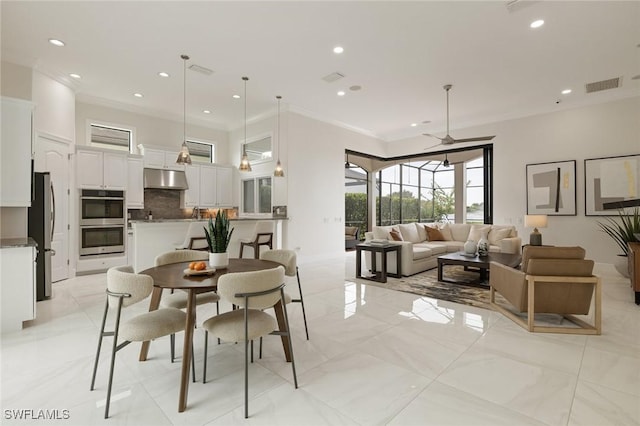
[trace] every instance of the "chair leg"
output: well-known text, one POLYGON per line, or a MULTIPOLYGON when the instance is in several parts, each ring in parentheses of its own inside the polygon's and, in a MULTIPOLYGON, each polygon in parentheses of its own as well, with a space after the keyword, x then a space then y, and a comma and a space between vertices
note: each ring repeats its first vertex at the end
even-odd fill
POLYGON ((175 359, 175 334, 171 334, 170 337, 170 357, 171 363, 173 363, 175 359))
POLYGON ((206 372, 207 362, 208 342, 208 332, 205 328, 204 352, 203 373, 203 384, 206 383, 206 372))
POLYGON ((305 308, 301 286, 298 267, 296 265, 296 274, 298 283, 300 298, 299 300, 301 304, 302 308, 303 318, 305 327, 305 331, 307 340, 309 340, 309 336, 307 322, 305 308))
POLYGON ((262 359, 262 342, 263 338, 261 337, 260 337, 259 354, 259 359, 262 359))
POLYGON ((195 354, 193 342, 192 343, 192 349, 191 347, 192 353, 191 360, 192 376, 192 380, 194 384, 196 381, 195 362, 195 354))
POLYGON ((288 337, 288 341, 289 351, 291 356, 292 374, 293 372, 294 384, 296 389, 298 388, 297 377, 296 373, 294 357, 292 345, 292 337, 290 332, 290 328, 289 324, 287 311, 285 301, 284 289, 281 289, 281 302, 283 306, 283 310, 285 323, 286 327, 286 333, 288 337))
POLYGON ((116 318, 113 339, 112 352, 111 357, 109 377, 108 384, 104 418, 107 419, 109 414, 110 402, 112 387, 113 377, 115 362, 115 358, 118 347, 117 343, 122 304, 122 298, 120 298, 116 318))
POLYGON ((248 306, 247 299, 245 297, 244 322, 245 334, 244 338, 245 348, 245 362, 244 381, 244 385, 245 419, 248 418, 248 348, 249 343, 248 338, 248 310, 246 307, 248 306))
POLYGON ((105 334, 104 331, 108 310, 109 308, 108 299, 107 299, 103 316, 97 348, 92 377, 90 389, 91 391, 94 390, 96 374, 98 365, 101 348, 102 341, 105 334))

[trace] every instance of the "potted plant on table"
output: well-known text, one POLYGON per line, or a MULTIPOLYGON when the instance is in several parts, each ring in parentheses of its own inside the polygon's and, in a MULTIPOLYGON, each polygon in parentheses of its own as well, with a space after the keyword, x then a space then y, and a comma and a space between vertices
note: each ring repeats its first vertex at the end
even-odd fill
POLYGON ((214 220, 210 216, 208 223, 208 227, 204 227, 205 233, 209 251, 209 263, 210 267, 218 269, 225 269, 228 265, 228 254, 227 250, 234 228, 230 228, 230 223, 226 213, 219 209, 214 220))
POLYGON ((622 251, 622 254, 618 254, 624 259, 615 264, 616 270, 624 276, 629 278, 628 264, 629 242, 639 241, 634 234, 640 233, 640 209, 636 206, 632 212, 626 212, 622 209, 618 211, 620 223, 612 218, 606 218, 607 223, 597 222, 601 229, 615 241, 622 251))

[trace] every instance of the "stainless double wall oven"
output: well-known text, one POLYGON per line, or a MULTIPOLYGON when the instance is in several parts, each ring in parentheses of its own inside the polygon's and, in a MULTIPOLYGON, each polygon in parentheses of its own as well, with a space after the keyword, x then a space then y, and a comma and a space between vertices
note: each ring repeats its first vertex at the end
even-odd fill
POLYGON ((80 203, 80 256, 88 256, 110 254, 124 253, 125 249, 126 229, 126 205, 123 191, 103 190, 86 190, 81 190, 80 203))

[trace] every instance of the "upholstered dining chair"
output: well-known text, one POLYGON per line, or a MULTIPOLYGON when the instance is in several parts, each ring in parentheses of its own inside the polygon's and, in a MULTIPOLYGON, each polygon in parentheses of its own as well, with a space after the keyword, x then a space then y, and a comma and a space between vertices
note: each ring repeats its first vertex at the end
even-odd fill
POLYGON ((171 308, 161 309, 141 314, 121 323, 121 310, 144 299, 151 294, 153 287, 153 279, 147 275, 135 274, 131 266, 111 267, 107 272, 107 299, 101 326, 94 365, 90 390, 94 391, 96 375, 103 338, 109 336, 113 337, 104 419, 108 419, 116 353, 130 343, 136 341, 140 342, 148 341, 184 330, 187 315, 182 310, 171 308), (116 309, 115 323, 113 331, 105 331, 107 315, 110 309, 116 309))
MULTIPOLYGON (((206 261, 208 258, 208 252, 197 250, 192 250, 186 249, 184 250, 178 250, 162 253, 155 258, 155 266, 159 266, 167 264, 191 261, 206 261)), ((186 292, 182 291, 167 295, 163 295, 161 301, 160 306, 164 308, 174 308, 183 310, 187 308, 188 297, 186 292)), ((196 293, 196 306, 208 303, 216 303, 216 312, 219 313, 219 296, 214 292, 196 293)), ((173 363, 175 359, 175 335, 171 334, 171 362, 173 363)), ((195 383, 195 367, 192 372, 195 383)))
MULTIPOLYGON (((223 299, 238 307, 237 309, 217 315, 204 321, 203 326, 206 331, 226 342, 243 342, 245 359, 244 386, 245 418, 248 418, 248 383, 249 343, 257 338, 271 334, 283 336, 288 336, 288 347, 290 355, 295 388, 298 388, 288 317, 286 308, 284 288, 284 269, 281 265, 276 268, 258 271, 231 273, 224 274, 218 278, 218 292, 223 299), (274 307, 279 301, 282 306, 285 330, 278 330, 277 319, 264 310, 274 307)), ((205 345, 204 367, 205 377, 203 383, 206 379, 207 345, 205 345)))
POLYGON ((250 238, 240 239, 240 245, 239 258, 243 258, 243 253, 245 246, 253 248, 254 256, 255 260, 260 258, 260 246, 266 246, 271 250, 273 247, 274 221, 257 221, 254 228, 252 236, 250 238))
POLYGON ((272 261, 281 264, 285 269, 285 275, 288 276, 297 278, 300 299, 293 299, 289 294, 285 292, 285 299, 287 304, 292 302, 301 304, 305 330, 307 340, 309 340, 309 336, 306 315, 303 295, 297 263, 297 257, 295 251, 291 250, 275 249, 277 250, 269 250, 262 253, 261 252, 260 259, 272 261))
POLYGON ((517 269, 495 262, 490 263, 490 302, 491 306, 530 332, 540 332, 574 334, 601 334, 601 280, 592 274, 594 261, 585 259, 585 250, 581 247, 525 246, 523 250, 521 269, 517 269), (557 314, 571 322, 573 326, 536 325, 535 318, 536 313, 557 314), (592 325, 575 315, 588 315, 595 297, 592 325), (511 305, 496 302, 495 293, 500 293, 511 305), (526 313, 526 318, 522 317, 517 313, 526 313))
POLYGON ((175 248, 177 249, 181 249, 198 250, 207 251, 208 247, 202 222, 194 222, 189 223, 189 224, 185 238, 182 244, 175 248))

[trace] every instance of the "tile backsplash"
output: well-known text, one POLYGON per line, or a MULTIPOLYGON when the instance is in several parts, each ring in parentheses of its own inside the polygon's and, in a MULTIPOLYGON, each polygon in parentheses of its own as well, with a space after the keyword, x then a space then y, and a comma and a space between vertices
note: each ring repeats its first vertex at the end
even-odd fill
MULTIPOLYGON (((184 209, 180 207, 180 198, 183 191, 163 189, 144 189, 144 209, 132 209, 128 210, 131 220, 146 220, 150 211, 153 213, 153 219, 192 219, 193 209, 190 208, 184 209)), ((201 209, 201 217, 206 218, 217 213, 217 209, 201 209)), ((231 219, 237 217, 237 209, 228 209, 227 212, 231 219)))

